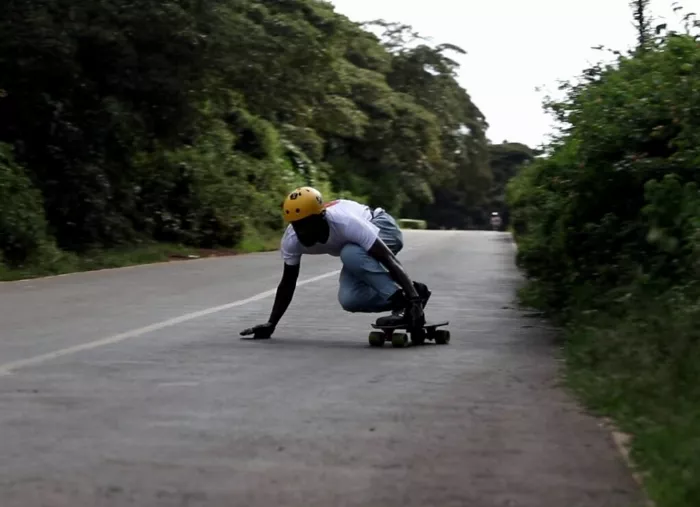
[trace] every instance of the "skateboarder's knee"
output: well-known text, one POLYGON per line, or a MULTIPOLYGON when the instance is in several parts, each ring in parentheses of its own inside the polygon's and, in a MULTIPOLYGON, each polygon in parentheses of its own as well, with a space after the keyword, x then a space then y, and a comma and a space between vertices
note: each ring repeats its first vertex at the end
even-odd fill
POLYGON ((353 313, 360 312, 362 309, 363 300, 353 291, 342 288, 338 292, 338 300, 341 306, 345 311, 353 313))

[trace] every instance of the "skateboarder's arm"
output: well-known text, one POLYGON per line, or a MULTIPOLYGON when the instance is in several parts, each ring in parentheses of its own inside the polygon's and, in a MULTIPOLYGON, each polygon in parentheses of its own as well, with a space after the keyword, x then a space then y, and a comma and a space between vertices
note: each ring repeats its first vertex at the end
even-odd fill
POLYGON ((300 264, 292 265, 285 264, 282 278, 278 286, 271 314, 269 318, 269 322, 276 326, 286 311, 293 298, 300 269, 300 264))
POLYGON ((388 270, 393 279, 401 286, 405 293, 410 298, 419 298, 418 294, 411 280, 406 272, 393 253, 380 238, 377 238, 368 253, 383 264, 388 270))

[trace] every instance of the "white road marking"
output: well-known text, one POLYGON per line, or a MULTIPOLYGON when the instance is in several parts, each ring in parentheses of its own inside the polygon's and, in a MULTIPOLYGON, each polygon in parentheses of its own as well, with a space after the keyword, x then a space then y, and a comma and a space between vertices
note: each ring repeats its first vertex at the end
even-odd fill
POLYGON ((178 382, 172 382, 160 383, 155 386, 159 388, 164 387, 192 387, 199 386, 201 382, 197 381, 182 381, 178 382))
MULTIPOLYGON (((0 364, 0 376, 4 376, 24 367, 37 365, 57 358, 124 341, 128 339, 140 337, 151 332, 233 308, 245 305, 275 295, 277 289, 275 288, 245 299, 187 314, 115 335, 90 342, 66 348, 40 355, 3 364, 0 364)), ((298 282, 297 287, 305 285, 340 274, 340 270, 335 270, 330 272, 298 282)))

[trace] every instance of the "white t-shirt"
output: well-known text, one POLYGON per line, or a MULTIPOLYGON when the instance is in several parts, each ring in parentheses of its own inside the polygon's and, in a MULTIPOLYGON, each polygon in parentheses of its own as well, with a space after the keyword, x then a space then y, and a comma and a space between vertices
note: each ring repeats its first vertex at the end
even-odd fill
POLYGON ((334 256, 339 256, 342 249, 348 242, 357 244, 366 250, 370 249, 378 237, 379 231, 378 227, 371 223, 372 213, 368 207, 354 201, 342 199, 326 203, 326 219, 329 225, 329 236, 326 243, 318 243, 310 248, 306 247, 300 243, 292 226, 288 226, 281 240, 281 255, 286 265, 299 265, 302 254, 316 255, 321 254, 328 254, 334 256))

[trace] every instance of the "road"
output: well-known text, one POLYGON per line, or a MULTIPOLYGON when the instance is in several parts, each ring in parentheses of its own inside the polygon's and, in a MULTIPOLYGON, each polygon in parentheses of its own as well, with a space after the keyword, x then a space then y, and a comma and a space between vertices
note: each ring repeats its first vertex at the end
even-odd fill
POLYGON ((0 284, 0 507, 364 506, 380 507, 441 506, 622 507, 642 504, 638 489, 606 431, 561 388, 556 349, 546 325, 519 312, 513 303, 520 280, 509 235, 495 232, 406 231, 407 248, 399 255, 412 277, 428 284, 435 291, 427 310, 429 318, 451 320, 452 344, 404 349, 370 349, 366 343, 372 316, 347 314, 336 304, 338 259, 306 256, 296 297, 272 341, 240 341, 238 331, 267 319, 281 266, 278 253, 179 262, 0 284))

